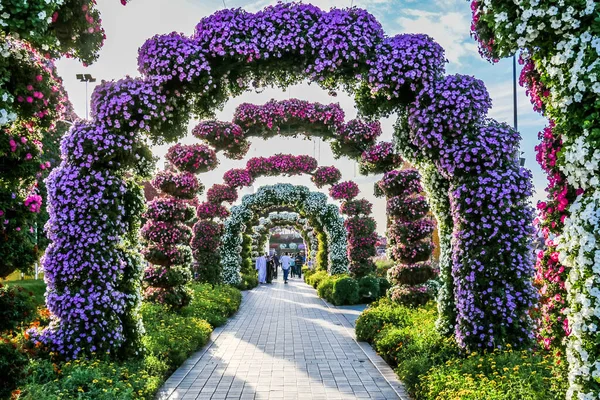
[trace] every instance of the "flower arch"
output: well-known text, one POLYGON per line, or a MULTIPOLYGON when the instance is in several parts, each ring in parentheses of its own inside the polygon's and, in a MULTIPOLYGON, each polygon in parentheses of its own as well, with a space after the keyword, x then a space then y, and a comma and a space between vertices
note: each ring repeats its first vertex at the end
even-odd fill
MULTIPOLYGON (((48 306, 55 318, 39 339, 66 358, 109 351, 125 354, 138 352, 142 330, 137 311, 140 297, 137 282, 141 265, 134 240, 141 211, 141 191, 135 181, 152 159, 145 138, 158 143, 174 141, 184 135, 190 116, 208 117, 231 97, 261 85, 286 86, 307 79, 330 91, 342 88, 355 95, 355 102, 361 113, 372 118, 397 112, 401 118, 394 138, 403 155, 424 170, 429 166, 439 184, 425 189, 436 202, 445 197, 450 199, 450 209, 439 209, 438 219, 452 221, 452 262, 442 267, 442 275, 453 287, 441 312, 449 332, 454 331, 461 346, 470 349, 524 344, 530 339, 531 323, 528 312, 536 296, 531 283, 533 271, 530 255, 531 211, 526 204, 531 190, 530 175, 518 167, 517 147, 518 133, 485 117, 492 102, 482 82, 466 75, 443 76, 445 59, 442 48, 427 35, 407 34, 388 37, 373 16, 358 8, 323 10, 308 4, 280 3, 256 13, 226 9, 202 19, 191 37, 175 33, 152 37, 139 49, 138 64, 142 77, 100 83, 92 93, 91 120, 74 123, 69 136, 80 148, 62 147, 62 164, 48 178, 50 213, 49 229, 53 241, 43 262, 48 286, 48 306), (506 282, 504 289, 493 282, 506 282)), ((228 282, 237 280, 234 255, 224 254, 228 282)), ((345 254, 332 249, 332 268, 343 270, 345 254)), ((230 223, 243 217, 249 209, 233 209, 230 223)), ((375 147, 374 156, 390 153, 391 144, 375 147)), ((237 235, 229 235, 228 240, 237 242, 237 235)))
POLYGON ((307 219, 295 212, 272 212, 265 218, 263 217, 259 218, 259 224, 252 228, 253 232, 252 236, 253 240, 252 247, 252 252, 259 252, 263 249, 266 242, 270 235, 270 230, 276 227, 292 228, 299 232, 303 239, 306 249, 307 260, 316 258, 316 250, 318 246, 318 240, 316 236, 313 232, 313 228, 309 223, 307 219))
POLYGON ((327 203, 327 196, 322 193, 310 191, 307 187, 288 184, 279 184, 260 187, 255 194, 243 196, 241 205, 232 207, 230 217, 225 221, 222 239, 221 256, 222 273, 223 281, 230 284, 238 284, 241 280, 240 271, 243 260, 241 256, 242 234, 248 227, 246 225, 255 217, 254 212, 259 212, 267 207, 276 206, 291 207, 298 210, 300 214, 316 221, 327 235, 329 247, 328 262, 328 270, 333 274, 348 272, 348 260, 346 254, 346 231, 337 206, 327 203))

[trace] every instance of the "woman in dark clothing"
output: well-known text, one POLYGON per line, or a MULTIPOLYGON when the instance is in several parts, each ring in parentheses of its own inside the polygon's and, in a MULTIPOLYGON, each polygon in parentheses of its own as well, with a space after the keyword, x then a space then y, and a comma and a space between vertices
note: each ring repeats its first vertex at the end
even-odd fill
POLYGON ((274 261, 273 262, 274 257, 270 255, 267 259, 266 270, 266 283, 271 284, 273 279, 273 275, 274 261))

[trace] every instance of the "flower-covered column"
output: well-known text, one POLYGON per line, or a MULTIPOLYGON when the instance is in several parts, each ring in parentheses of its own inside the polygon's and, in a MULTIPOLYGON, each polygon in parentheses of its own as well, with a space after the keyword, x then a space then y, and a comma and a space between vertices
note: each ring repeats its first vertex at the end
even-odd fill
POLYGON ((339 211, 347 216, 344 223, 347 232, 348 242, 348 247, 347 251, 349 263, 349 272, 356 278, 360 278, 374 272, 375 266, 371 259, 376 253, 375 245, 378 238, 376 231, 376 221, 370 216, 372 212, 372 204, 364 199, 358 200, 354 200, 359 191, 357 184, 350 181, 334 184, 330 189, 330 195, 337 200, 343 200, 339 211))
POLYGON ((143 293, 146 299, 179 308, 189 304, 191 295, 185 284, 191 279, 192 253, 190 246, 191 230, 189 226, 194 214, 194 209, 190 204, 203 189, 202 185, 197 181, 195 174, 208 171, 217 167, 218 163, 215 152, 206 145, 183 145, 177 144, 168 150, 166 157, 170 164, 180 172, 176 174, 170 171, 160 172, 152 183, 163 192, 163 197, 151 201, 145 217, 148 221, 141 231, 148 244, 143 253, 151 265, 145 270, 144 278, 148 286, 143 293))
POLYGON ((420 174, 415 170, 395 170, 385 174, 382 180, 378 182, 378 187, 387 198, 387 214, 391 222, 388 228, 388 250, 395 264, 388 272, 388 278, 394 286, 389 290, 388 294, 392 300, 404 305, 415 306, 424 304, 432 298, 431 289, 425 284, 436 275, 430 259, 433 249, 432 234, 435 226, 433 220, 428 217, 429 207, 425 198, 421 195, 420 174))

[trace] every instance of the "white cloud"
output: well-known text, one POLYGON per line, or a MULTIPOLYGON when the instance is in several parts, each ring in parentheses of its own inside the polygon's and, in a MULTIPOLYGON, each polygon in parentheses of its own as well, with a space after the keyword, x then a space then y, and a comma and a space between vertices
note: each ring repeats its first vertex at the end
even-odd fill
POLYGON ((478 57, 477 48, 470 37, 470 22, 467 13, 451 12, 435 12, 418 9, 406 9, 402 11, 405 16, 397 18, 396 21, 402 33, 421 33, 428 34, 440 44, 444 49, 448 60, 459 65, 463 64, 463 59, 467 57, 478 57))

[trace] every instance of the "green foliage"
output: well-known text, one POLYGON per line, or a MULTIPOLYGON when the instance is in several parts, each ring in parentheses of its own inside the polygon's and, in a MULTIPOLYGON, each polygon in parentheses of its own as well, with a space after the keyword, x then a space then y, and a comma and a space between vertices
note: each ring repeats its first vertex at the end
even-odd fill
POLYGON ((380 296, 380 281, 378 278, 371 276, 365 276, 358 280, 360 303, 369 303, 379 298, 380 296))
POLYGON ((317 286, 317 292, 318 296, 326 300, 331 302, 333 297, 334 284, 337 278, 333 276, 328 276, 319 282, 317 286))
POLYGON ((376 268, 376 276, 381 277, 387 277, 387 271, 394 265, 394 261, 389 259, 385 259, 387 260, 378 260, 375 262, 376 268))
POLYGON ((482 355, 474 353, 465 358, 457 358, 435 366, 422 376, 419 387, 420 399, 450 399, 473 400, 485 399, 496 400, 561 400, 565 398, 566 388, 567 383, 564 374, 557 374, 553 366, 553 361, 550 355, 544 356, 527 351, 518 352, 510 349, 506 351, 497 351, 482 355))
POLYGON ((386 295, 388 290, 389 289, 393 286, 391 284, 386 277, 379 277, 378 280, 379 280, 379 284, 380 296, 382 296, 382 297, 386 295))
POLYGON ((321 281, 329 276, 327 272, 325 271, 320 270, 316 272, 315 272, 309 276, 305 276, 306 283, 312 286, 316 289, 321 281))
MULTIPOLYGON (((25 367, 27 364, 27 357, 21 352, 17 343, 13 338, 5 337, 0 337, 0 398, 7 398, 10 394, 17 386, 25 376, 25 367)), ((4 321, 0 320, 3 325, 4 321)))
POLYGON ((407 320, 407 310, 397 306, 391 302, 388 298, 383 298, 373 303, 359 316, 356 322, 356 334, 358 340, 371 342, 379 332, 383 329, 385 325, 390 324, 400 326, 404 325, 407 320))
POLYGON ((206 344, 210 336, 212 329, 209 323, 199 318, 192 316, 183 316, 169 310, 168 308, 158 304, 144 303, 142 307, 141 312, 147 334, 143 338, 143 342, 144 346, 148 352, 160 358, 162 356, 169 365, 169 367, 175 367, 183 363, 192 352, 206 344))
POLYGON ((320 229, 317 233, 318 248, 317 251, 315 263, 315 269, 322 271, 327 271, 328 259, 328 246, 327 237, 325 233, 320 229))
POLYGON ((192 286, 193 294, 193 298, 189 306, 181 310, 179 314, 189 317, 193 317, 206 320, 211 326, 216 327, 223 325, 227 320, 227 318, 234 314, 240 306, 242 297, 240 292, 235 288, 226 285, 220 286, 214 286, 206 284, 197 284, 192 286))
POLYGON ((357 281, 349 276, 344 276, 339 278, 334 281, 333 290, 333 297, 332 297, 334 305, 350 305, 358 303, 359 299, 359 286, 357 281))
POLYGON ((453 338, 442 335, 435 328, 437 314, 436 305, 432 302, 421 308, 410 308, 394 304, 388 298, 383 298, 370 306, 358 319, 356 325, 356 332, 358 339, 371 341, 377 352, 392 366, 415 400, 478 400, 482 399, 505 400, 532 400, 565 399, 566 381, 564 371, 558 370, 550 355, 542 356, 529 351, 515 352, 509 348, 504 351, 497 350, 491 353, 472 353, 466 357, 461 354, 453 338))
POLYGON ((8 281, 3 283, 4 285, 9 286, 21 287, 33 294, 36 306, 45 306, 45 297, 46 285, 43 280, 27 279, 26 280, 8 281))
MULTIPOLYGON (((54 400, 58 398, 87 400, 106 399, 152 399, 166 378, 193 353, 208 342, 212 328, 207 320, 216 325, 224 323, 229 316, 236 312, 241 302, 241 293, 235 288, 228 286, 214 286, 207 284, 191 284, 190 291, 194 294, 190 304, 176 312, 166 306, 147 302, 143 304, 141 312, 146 332, 143 341, 146 352, 134 361, 116 362, 101 358, 93 360, 77 360, 70 362, 53 364, 51 360, 39 359, 30 359, 28 367, 22 366, 26 373, 25 379, 19 386, 22 400, 54 400)), ((0 345, 0 381, 5 374, 2 368, 2 348, 0 345)))
POLYGON ((4 286, 0 283, 0 332, 10 331, 25 323, 32 321, 35 317, 36 313, 36 304, 34 294, 22 287, 18 286, 4 286))
POLYGON ((258 277, 256 272, 247 273, 247 274, 242 272, 241 277, 241 281, 235 286, 240 290, 250 290, 257 286, 258 286, 258 277))

